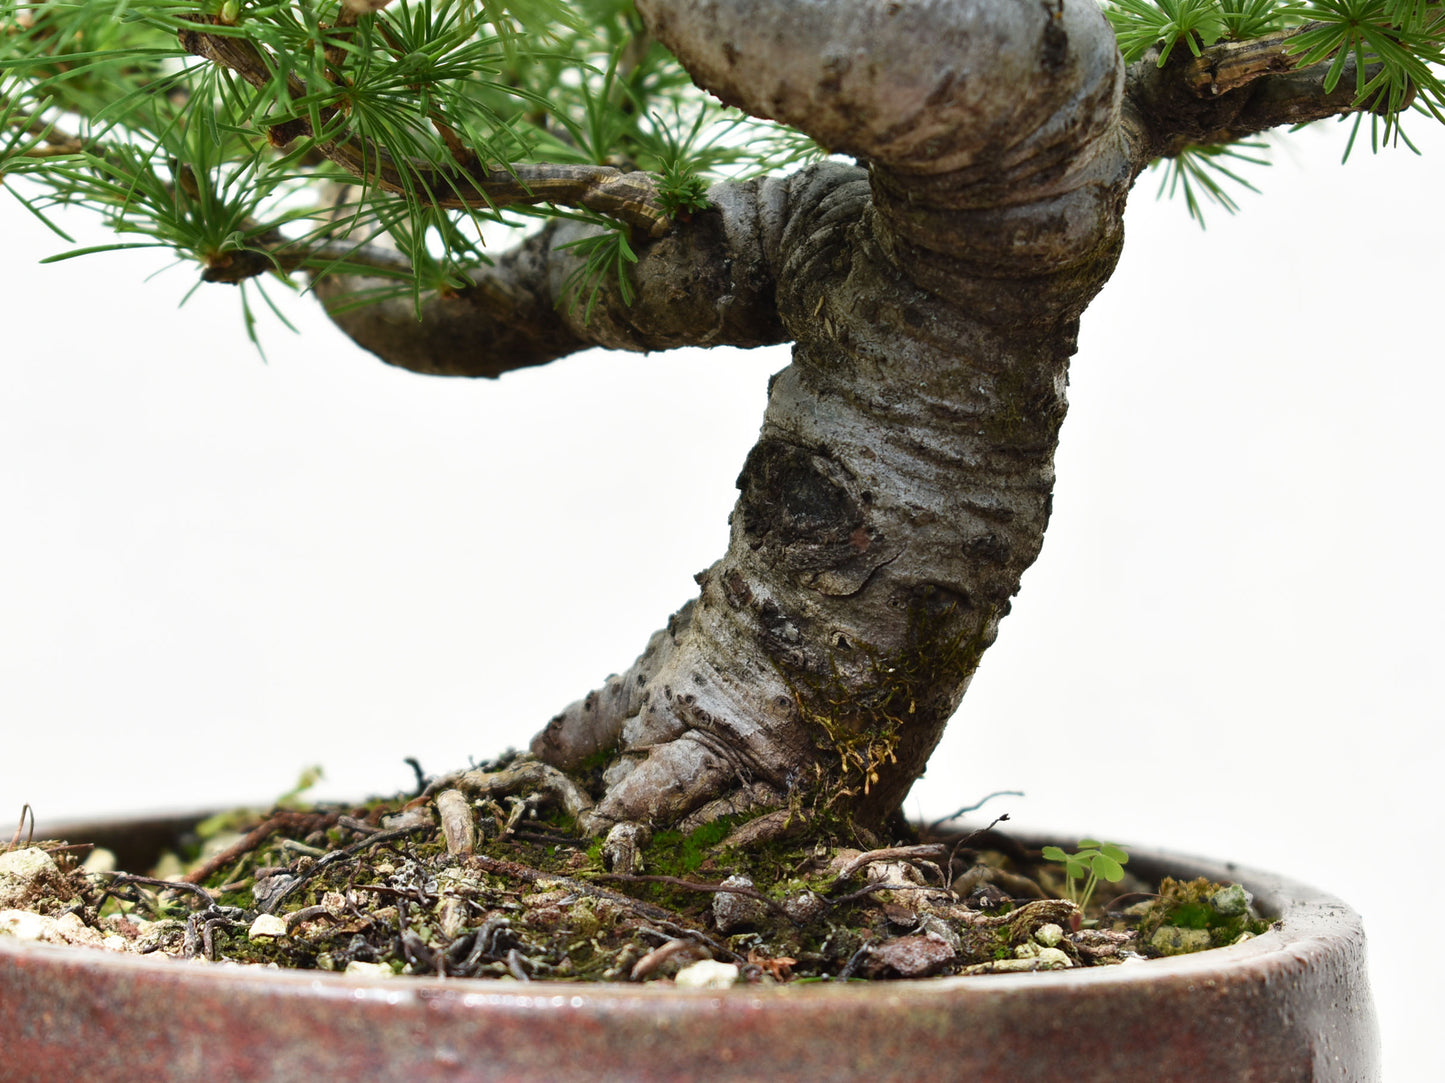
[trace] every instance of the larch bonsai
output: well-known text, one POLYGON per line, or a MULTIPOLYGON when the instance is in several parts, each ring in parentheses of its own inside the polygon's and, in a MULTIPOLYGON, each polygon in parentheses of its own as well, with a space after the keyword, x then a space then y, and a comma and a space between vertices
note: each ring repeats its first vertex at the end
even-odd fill
POLYGON ((1125 0, 1102 10, 1086 0, 596 0, 208 3, 160 0, 6 3, 0 6, 0 172, 37 214, 59 201, 92 205, 122 231, 196 259, 203 279, 255 290, 278 278, 313 287, 343 330, 386 362, 430 375, 492 378, 594 346, 631 350, 793 342, 793 363, 772 379, 760 437, 740 469, 729 547, 631 667, 556 715, 532 741, 532 756, 500 772, 460 772, 434 784, 494 795, 523 784, 548 789, 625 865, 641 832, 734 816, 754 838, 815 817, 875 830, 890 820, 927 762, 1044 539, 1067 379, 1081 312, 1107 281, 1121 250, 1125 201, 1141 172, 1163 158, 1191 195, 1216 194, 1241 143, 1260 132, 1355 113, 1376 142, 1399 140, 1402 111, 1439 115, 1442 9, 1410 0, 1125 0), (492 223, 529 226, 498 246, 480 243, 492 223))

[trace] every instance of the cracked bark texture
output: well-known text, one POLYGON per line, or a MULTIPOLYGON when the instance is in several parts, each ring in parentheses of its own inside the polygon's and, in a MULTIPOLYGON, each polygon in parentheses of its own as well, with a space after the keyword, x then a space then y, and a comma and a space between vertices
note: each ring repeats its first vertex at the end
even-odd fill
POLYGON ((490 376, 594 344, 623 349, 793 341, 793 362, 773 379, 759 440, 742 466, 727 553, 698 577, 701 592, 658 633, 632 668, 556 716, 531 745, 542 762, 573 772, 605 761, 595 806, 581 819, 594 832, 622 822, 689 825, 727 813, 832 805, 861 826, 876 826, 895 811, 923 769, 1042 543, 1054 481, 1053 466, 1080 313, 1112 272, 1122 241, 1121 217, 1129 185, 1149 160, 1201 132, 1244 133, 1350 108, 1323 94, 1318 76, 1271 63, 1221 94, 1176 64, 1159 71, 1148 58, 1126 73, 1106 21, 1086 0, 637 0, 644 19, 704 88, 751 113, 788 122, 859 164, 824 163, 791 176, 713 189, 714 208, 639 246, 638 301, 629 308, 613 292, 588 323, 556 302, 572 263, 566 228, 545 232, 490 270, 463 296, 433 300, 420 327, 411 315, 373 307, 337 319, 387 360, 426 372, 490 376))
POLYGON ((774 379, 759 440, 742 468, 728 554, 699 577, 701 595, 652 644, 637 669, 555 719, 532 745, 544 761, 573 769, 594 753, 617 747, 593 826, 624 820, 667 822, 844 796, 854 820, 873 825, 895 810, 926 763, 1043 539, 1067 372, 1080 310, 1112 270, 1121 238, 1119 216, 1130 173, 1116 121, 1124 79, 1111 33, 1095 8, 1024 1, 998 4, 650 3, 638 4, 651 27, 705 88, 753 113, 787 121, 865 166, 820 165, 788 180, 771 261, 778 315, 794 345, 793 363, 774 379))

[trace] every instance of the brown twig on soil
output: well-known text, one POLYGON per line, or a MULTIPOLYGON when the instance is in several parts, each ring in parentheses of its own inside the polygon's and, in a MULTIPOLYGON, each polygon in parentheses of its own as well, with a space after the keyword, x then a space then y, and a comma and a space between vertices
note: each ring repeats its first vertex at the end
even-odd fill
POLYGON ((6 851, 14 849, 17 845, 22 831, 25 827, 28 816, 29 824, 29 830, 26 841, 26 847, 30 846, 33 839, 35 824, 33 807, 26 801, 23 805, 17 827, 10 841, 6 847, 6 851))
POLYGON ((182 881, 188 884, 199 884, 221 869, 262 845, 276 831, 303 829, 307 835, 316 830, 324 830, 337 822, 337 814, 319 814, 282 810, 272 814, 268 819, 250 831, 233 845, 216 854, 185 874, 182 881))
POLYGON ((417 822, 404 827, 381 831, 339 850, 331 852, 300 873, 274 895, 270 896, 260 908, 264 912, 273 913, 283 900, 317 875, 373 846, 380 845, 408 835, 418 830, 435 826, 428 822, 417 822))
POLYGON ((997 817, 984 828, 973 831, 959 838, 953 845, 950 851, 945 871, 947 881, 951 885, 954 879, 953 867, 959 850, 964 846, 979 836, 989 832, 1000 823, 1009 819, 1008 813, 1004 813, 997 817))
POLYGON ((870 863, 882 861, 911 861, 915 859, 933 859, 942 858, 948 855, 948 847, 942 843, 883 848, 865 852, 850 860, 840 871, 838 875, 843 879, 851 878, 854 874, 870 863))
POLYGON ((289 936, 296 927, 305 922, 324 918, 333 922, 339 922, 345 919, 324 906, 319 904, 294 911, 287 915, 285 921, 286 931, 289 936))
POLYGON ((170 890, 180 890, 195 894, 204 902, 207 909, 214 909, 217 905, 214 898, 204 887, 182 880, 176 881, 117 872, 110 874, 110 879, 105 892, 110 895, 112 887, 136 884, 170 890))
POLYGON ((636 962, 632 968, 629 976, 632 981, 640 981, 655 971, 665 962, 684 952, 706 951, 705 947, 694 940, 685 938, 673 938, 649 952, 636 962))

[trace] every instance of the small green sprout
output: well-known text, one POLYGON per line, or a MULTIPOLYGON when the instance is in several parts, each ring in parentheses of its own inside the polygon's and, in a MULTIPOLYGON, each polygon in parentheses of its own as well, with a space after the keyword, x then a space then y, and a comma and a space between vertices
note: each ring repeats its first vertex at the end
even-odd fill
POLYGON ((1103 843, 1087 838, 1080 840, 1080 849, 1071 855, 1056 845, 1042 848, 1042 856, 1045 860, 1061 863, 1065 866, 1068 899, 1076 904, 1081 910, 1086 908, 1100 879, 1113 883, 1120 881, 1124 874, 1123 866, 1128 862, 1128 854, 1123 848, 1111 843, 1103 843), (1081 891, 1079 887, 1080 880, 1085 880, 1081 891))

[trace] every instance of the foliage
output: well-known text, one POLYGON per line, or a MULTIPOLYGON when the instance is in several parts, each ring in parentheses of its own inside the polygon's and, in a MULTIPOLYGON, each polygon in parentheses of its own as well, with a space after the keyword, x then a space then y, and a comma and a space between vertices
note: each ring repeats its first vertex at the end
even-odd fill
MULTIPOLYGON (((1221 41, 1244 41, 1278 33, 1297 67, 1327 64, 1324 88, 1332 93, 1353 65, 1356 115, 1346 158, 1365 118, 1369 114, 1372 149, 1399 138, 1408 145, 1399 116, 1410 108, 1444 122, 1445 88, 1438 71, 1445 62, 1445 10, 1421 0, 1105 0, 1104 8, 1126 62, 1140 61, 1154 49, 1153 62, 1162 69, 1183 50, 1197 58, 1206 47, 1221 41)), ((1202 197, 1233 213, 1239 207, 1225 185, 1226 181, 1257 190, 1222 160, 1266 164, 1253 153, 1263 149, 1258 143, 1229 146, 1189 146, 1163 166, 1160 194, 1183 194, 1190 215, 1203 225, 1202 197)))
POLYGON ((1162 172, 1158 195, 1172 197, 1182 193, 1190 216, 1203 226, 1205 221, 1202 200, 1209 200, 1233 214, 1239 206, 1225 184, 1229 181, 1256 193, 1258 189, 1226 163, 1228 159, 1267 167, 1269 162, 1264 155, 1268 149, 1266 143, 1254 141, 1227 145, 1187 146, 1172 158, 1155 161, 1154 168, 1162 172))
MULTIPOLYGON (((535 227, 537 218, 579 213, 556 184, 546 200, 515 175, 521 165, 601 166, 654 173, 662 213, 677 215, 703 208, 708 178, 766 171, 822 153, 797 133, 746 118, 700 94, 675 59, 648 36, 629 0, 398 0, 377 10, 336 0, 0 0, 0 176, 12 194, 68 241, 49 213, 59 205, 95 209, 120 236, 114 244, 67 252, 66 256, 124 247, 160 247, 200 263, 208 279, 255 286, 260 275, 365 273, 392 286, 370 289, 365 299, 465 286, 468 269, 486 261, 484 230, 535 227), (494 199, 478 178, 507 179, 507 199, 494 199)), ((571 295, 595 298, 598 269, 622 276, 630 257, 625 223, 605 211, 586 210, 582 216, 603 230, 600 240, 583 244, 584 269, 571 295)))
POLYGON ((1128 852, 1116 845, 1087 838, 1080 840, 1080 849, 1072 855, 1056 845, 1043 847, 1042 855, 1045 860, 1064 864, 1067 881, 1067 898, 1082 909, 1086 908, 1100 879, 1113 883, 1122 879, 1124 874, 1123 866, 1128 860, 1128 852), (1084 880, 1082 888, 1079 883, 1084 880))
MULTIPOLYGON (((604 167, 652 174, 657 215, 683 218, 706 207, 710 180, 776 170, 823 153, 799 133, 742 116, 698 92, 678 62, 648 34, 630 0, 398 0, 375 7, 366 0, 0 0, 0 177, 11 194, 68 240, 49 212, 73 204, 99 212, 120 237, 112 244, 71 250, 59 258, 124 247, 157 247, 201 264, 206 279, 240 284, 250 323, 253 297, 272 305, 260 282, 349 273, 369 276, 361 302, 464 288, 499 226, 534 229, 538 217, 580 216, 600 231, 579 244, 565 299, 590 314, 604 283, 615 277, 626 300, 634 224, 559 185, 542 188, 518 170, 537 165, 604 167)), ((1400 116, 1411 109, 1445 120, 1445 10, 1419 0, 1105 0, 1125 60, 1178 64, 1215 43, 1279 34, 1298 65, 1324 65, 1328 89, 1351 77, 1357 106, 1370 114, 1371 145, 1403 140, 1400 116)), ((1228 184, 1250 185, 1234 170, 1259 148, 1186 147, 1165 170, 1160 190, 1179 194, 1201 224, 1204 200, 1235 210, 1228 184)))

